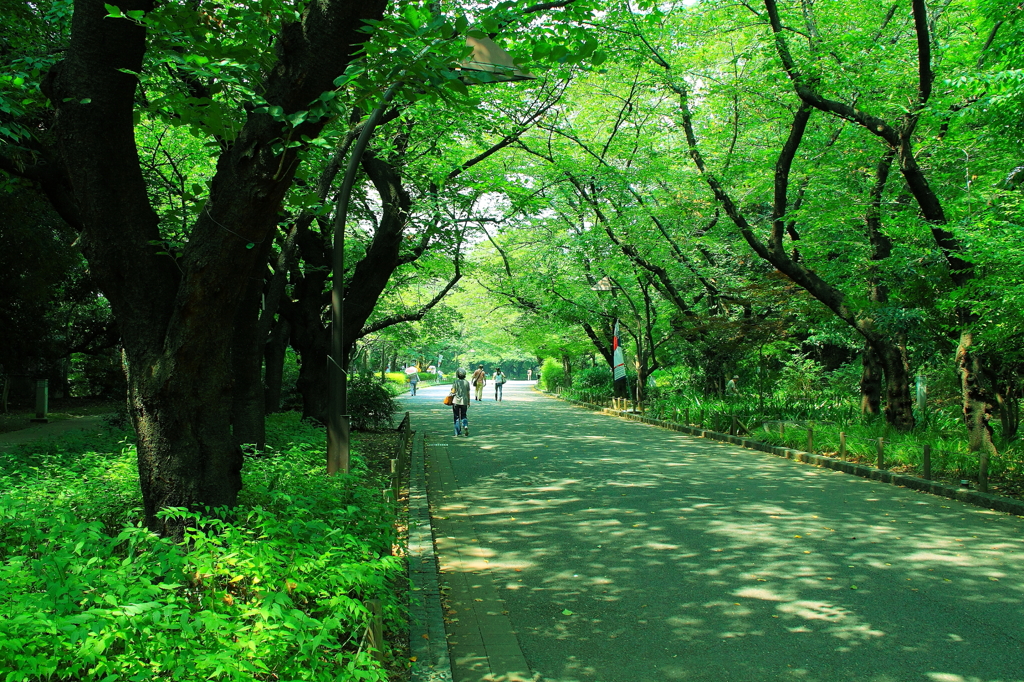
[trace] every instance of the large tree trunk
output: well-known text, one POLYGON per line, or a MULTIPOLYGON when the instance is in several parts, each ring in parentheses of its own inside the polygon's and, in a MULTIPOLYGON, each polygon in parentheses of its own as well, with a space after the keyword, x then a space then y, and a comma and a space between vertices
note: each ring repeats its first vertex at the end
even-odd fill
POLYGON ((878 414, 881 410, 881 398, 883 379, 883 371, 877 354, 869 343, 865 343, 862 355, 862 375, 860 384, 861 400, 861 413, 865 416, 878 414))
POLYGON ((287 308, 291 326, 291 344, 300 357, 300 368, 297 388, 303 400, 303 418, 313 419, 326 424, 327 416, 327 383, 326 378, 330 337, 328 328, 323 324, 323 313, 326 301, 323 294, 328 274, 322 270, 309 270, 295 285, 294 291, 295 301, 287 308))
POLYGON ((979 487, 984 493, 988 490, 987 470, 989 460, 997 455, 991 424, 993 400, 984 384, 981 361, 973 347, 973 335, 966 331, 961 334, 957 352, 957 365, 961 380, 963 399, 963 412, 968 434, 969 450, 979 454, 979 487))
MULTIPOLYGON (((261 249, 252 247, 269 239, 278 221, 278 211, 298 164, 298 149, 279 150, 275 142, 285 136, 316 138, 327 119, 307 121, 291 131, 267 113, 250 113, 240 133, 219 158, 206 205, 190 232, 186 249, 177 260, 163 253, 157 217, 151 207, 136 148, 133 115, 138 73, 142 71, 147 29, 132 21, 109 18, 101 0, 78 0, 74 7, 69 46, 44 85, 56 111, 51 139, 82 229, 81 243, 92 274, 109 302, 122 333, 132 419, 138 433, 139 468, 147 525, 162 534, 181 535, 183 522, 157 516, 166 507, 202 508, 234 505, 241 486, 242 453, 231 432, 232 377, 235 314, 261 249)), ((310 4, 300 22, 283 26, 277 60, 260 89, 266 101, 290 113, 306 109, 346 68, 358 43, 365 41, 364 20, 381 18, 387 0, 326 2, 310 4)), ((118 4, 122 11, 153 9, 153 2, 130 0, 118 4)))
POLYGON ((265 445, 265 420, 263 386, 261 374, 261 363, 264 340, 259 332, 260 309, 263 296, 263 279, 257 276, 264 270, 266 263, 265 257, 257 261, 257 266, 249 280, 244 296, 236 312, 234 342, 232 353, 234 380, 232 408, 232 432, 237 442, 245 448, 261 451, 265 445))
POLYGON ((885 375, 886 396, 885 415, 887 423, 899 431, 906 432, 912 430, 915 425, 915 418, 913 412, 914 405, 911 390, 913 383, 909 365, 903 347, 887 344, 879 355, 885 375))
POLYGON ((264 348, 264 402, 266 414, 276 413, 281 410, 283 375, 290 331, 290 324, 285 316, 281 314, 272 328, 264 348))
POLYGON ((999 407, 999 412, 1002 429, 1002 440, 1005 447, 1016 437, 1020 424, 1020 409, 1019 378, 1016 365, 1004 370, 1003 379, 996 396, 999 407))

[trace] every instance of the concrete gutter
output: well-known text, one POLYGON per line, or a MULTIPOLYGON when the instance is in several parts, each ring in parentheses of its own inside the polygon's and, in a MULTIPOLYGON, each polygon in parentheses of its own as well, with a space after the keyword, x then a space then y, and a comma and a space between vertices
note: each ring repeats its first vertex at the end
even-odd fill
POLYGON ((630 412, 619 411, 579 401, 559 398, 568 403, 613 416, 624 418, 688 434, 693 436, 720 441, 794 460, 859 476, 870 479, 960 501, 972 505, 1024 517, 1024 501, 957 487, 913 476, 896 473, 823 455, 771 445, 753 440, 648 417, 630 412))
POLYGON ((411 668, 411 682, 452 682, 452 674, 441 604, 437 562, 426 488, 424 435, 421 428, 414 435, 409 484, 409 522, 408 561, 411 586, 409 609, 410 613, 410 652, 416 659, 411 668))

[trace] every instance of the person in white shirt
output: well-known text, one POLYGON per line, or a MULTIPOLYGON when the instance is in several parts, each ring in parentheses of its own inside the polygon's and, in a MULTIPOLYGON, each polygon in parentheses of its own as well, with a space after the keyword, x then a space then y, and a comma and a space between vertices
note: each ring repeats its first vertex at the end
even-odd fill
POLYGON ((506 378, 499 366, 495 371, 492 377, 495 389, 495 401, 502 401, 502 391, 503 385, 506 381, 506 378))

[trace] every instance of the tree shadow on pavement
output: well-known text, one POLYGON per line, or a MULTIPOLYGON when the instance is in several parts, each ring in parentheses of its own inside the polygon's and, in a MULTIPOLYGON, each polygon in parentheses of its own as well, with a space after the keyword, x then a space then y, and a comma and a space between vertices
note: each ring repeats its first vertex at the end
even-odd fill
POLYGON ((450 450, 456 478, 476 530, 474 557, 464 570, 489 574, 499 585, 527 660, 543 679, 637 682, 645 680, 771 680, 905 682, 1007 682, 1024 680, 1024 548, 1022 519, 636 423, 598 415, 523 392, 499 406, 470 409, 476 435, 450 450))

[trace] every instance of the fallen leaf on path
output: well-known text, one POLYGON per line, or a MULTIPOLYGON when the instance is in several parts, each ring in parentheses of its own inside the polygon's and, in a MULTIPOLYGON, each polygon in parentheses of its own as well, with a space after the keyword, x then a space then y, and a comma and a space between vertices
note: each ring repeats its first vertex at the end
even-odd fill
POLYGON ((572 611, 568 609, 565 609, 561 612, 563 616, 564 615, 568 616, 573 615, 573 612, 572 611))

